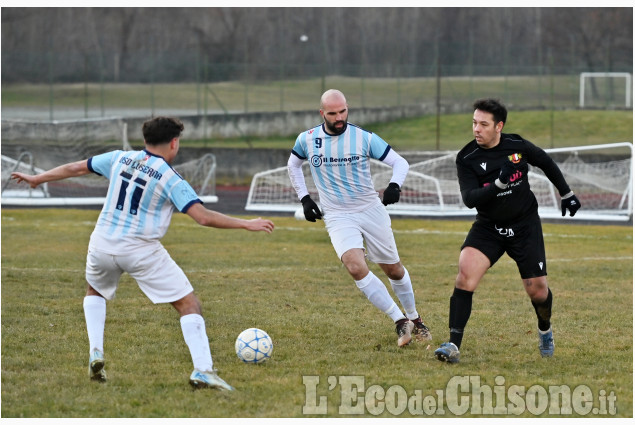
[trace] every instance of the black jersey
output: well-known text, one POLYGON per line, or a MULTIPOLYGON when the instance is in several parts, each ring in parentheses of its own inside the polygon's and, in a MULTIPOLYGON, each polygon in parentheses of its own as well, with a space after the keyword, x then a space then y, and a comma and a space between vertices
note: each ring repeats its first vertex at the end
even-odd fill
POLYGON ((490 149, 481 148, 474 139, 469 143, 457 154, 456 163, 460 189, 463 201, 468 208, 477 208, 477 219, 500 224, 506 224, 516 222, 537 212, 538 206, 535 196, 531 190, 527 176, 528 170, 528 164, 540 168, 554 185, 562 196, 568 193, 570 189, 557 165, 545 151, 530 142, 515 134, 501 134, 500 144, 490 149), (500 189, 493 183, 498 177, 504 161, 508 161, 513 158, 515 162, 520 160, 517 172, 512 176, 506 189, 500 189))

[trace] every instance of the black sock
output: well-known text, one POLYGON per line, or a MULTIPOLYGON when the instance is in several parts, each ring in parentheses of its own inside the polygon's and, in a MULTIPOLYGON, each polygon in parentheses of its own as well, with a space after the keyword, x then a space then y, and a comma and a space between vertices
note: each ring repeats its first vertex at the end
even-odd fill
POLYGON ((453 294, 450 299, 449 328, 450 328, 450 342, 454 343, 459 349, 461 344, 463 336, 463 331, 467 323, 471 313, 473 292, 455 288, 453 294))
POLYGON ((538 328, 542 331, 548 331, 551 325, 550 321, 552 310, 552 294, 550 289, 548 287, 548 295, 546 300, 541 303, 537 303, 532 301, 538 320, 538 328))

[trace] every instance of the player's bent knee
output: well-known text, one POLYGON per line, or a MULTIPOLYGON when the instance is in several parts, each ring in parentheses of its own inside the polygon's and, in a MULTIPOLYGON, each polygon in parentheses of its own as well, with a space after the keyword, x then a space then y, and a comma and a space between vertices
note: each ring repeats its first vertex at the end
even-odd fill
POLYGON ((390 265, 384 265, 389 267, 382 267, 382 268, 387 276, 389 278, 393 280, 401 280, 405 275, 405 270, 401 264, 397 263, 398 264, 390 265))
POLYGON ((178 300, 171 303, 171 305, 179 312, 180 316, 191 314, 197 314, 202 315, 201 305, 197 297, 196 297, 193 292, 178 300))
POLYGON ((103 295, 102 295, 89 284, 87 286, 87 290, 86 295, 89 296, 98 296, 104 298, 103 295))
POLYGON ((364 278, 368 274, 369 270, 363 256, 357 257, 353 255, 349 255, 345 254, 342 258, 342 262, 351 276, 356 280, 360 280, 364 278))
POLYGON ((535 278, 523 279, 523 284, 527 293, 532 301, 541 302, 547 299, 549 290, 547 282, 544 277, 535 278))
POLYGON ((346 267, 350 275, 356 280, 360 280, 367 276, 368 274, 368 269, 367 267, 363 267, 354 264, 352 265, 348 264, 350 265, 346 265, 346 267))
POLYGON ((480 278, 476 278, 469 275, 461 271, 458 272, 455 282, 455 288, 467 291, 474 292, 479 284, 480 278))

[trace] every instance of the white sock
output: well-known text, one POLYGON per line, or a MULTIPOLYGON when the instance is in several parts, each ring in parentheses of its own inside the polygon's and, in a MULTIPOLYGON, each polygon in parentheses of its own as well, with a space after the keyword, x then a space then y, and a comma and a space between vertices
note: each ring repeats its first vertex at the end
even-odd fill
POLYGON ((389 279, 393 290, 405 311, 407 318, 411 320, 418 319, 419 315, 416 309, 414 294, 410 277, 408 271, 404 268, 405 273, 401 280, 395 280, 389 279))
POLYGON ((100 350, 103 354, 104 350, 103 345, 106 314, 106 301, 103 297, 90 295, 84 298, 83 305, 90 348, 91 353, 95 349, 100 350))
POLYGON ((190 314, 181 317, 180 320, 182 330, 185 341, 190 351, 193 363, 195 369, 202 371, 213 371, 213 362, 210 349, 208 337, 206 333, 205 321, 201 315, 197 314, 190 314))
POLYGON ((391 297, 383 282, 371 272, 361 280, 355 282, 358 287, 366 296, 373 305, 388 315, 395 322, 405 317, 391 297))

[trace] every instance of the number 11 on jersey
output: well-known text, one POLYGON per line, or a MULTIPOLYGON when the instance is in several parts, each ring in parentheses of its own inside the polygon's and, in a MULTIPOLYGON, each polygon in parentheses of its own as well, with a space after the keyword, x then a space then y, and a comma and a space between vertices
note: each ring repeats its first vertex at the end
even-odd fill
MULTIPOLYGON (((145 186, 147 182, 139 177, 134 180, 134 188, 130 205, 129 214, 136 215, 145 186)), ((126 197, 128 187, 132 178, 132 174, 122 171, 120 175, 122 177, 122 181, 118 197, 116 208, 122 211, 126 197)))

